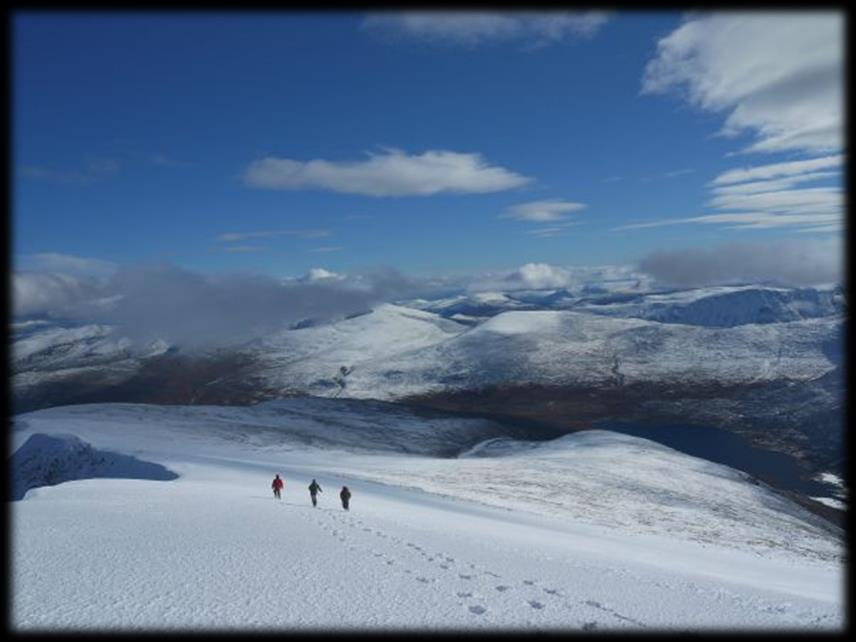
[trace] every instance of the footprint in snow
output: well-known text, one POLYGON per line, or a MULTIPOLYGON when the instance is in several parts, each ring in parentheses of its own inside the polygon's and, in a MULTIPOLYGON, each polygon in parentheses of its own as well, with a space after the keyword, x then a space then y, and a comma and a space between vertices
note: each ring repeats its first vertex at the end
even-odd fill
POLYGON ((445 561, 449 563, 453 563, 455 561, 454 558, 448 557, 444 557, 445 561))
POLYGON ((511 587, 504 585, 499 585, 495 587, 496 590, 500 592, 503 592, 510 589, 511 587))
POLYGON ((457 592, 456 595, 460 598, 468 598, 473 596, 474 595, 470 592, 457 592))
POLYGON ((431 582, 432 581, 431 579, 420 576, 416 578, 418 582, 424 583, 426 584, 431 582))
POLYGON ((484 614, 486 611, 485 607, 479 605, 476 605, 468 607, 468 609, 471 613, 479 615, 484 614))
POLYGON ((523 580, 523 584, 531 586, 535 584, 535 581, 533 580, 523 580))
POLYGON ((448 570, 449 568, 449 566, 445 564, 440 564, 439 567, 445 570, 448 570))
POLYGON ((465 580, 471 580, 473 576, 472 575, 464 574, 459 574, 458 577, 465 580))
POLYGON ((598 629, 597 622, 591 621, 583 623, 582 629, 586 631, 594 630, 598 629))
POLYGON ((560 593, 558 589, 556 589, 544 588, 543 591, 548 594, 553 595, 560 595, 560 593))
POLYGON ((539 610, 544 608, 544 604, 535 600, 529 600, 528 603, 533 609, 539 610))
POLYGON ((394 561, 392 560, 387 560, 386 563, 388 565, 393 565, 394 563, 394 561))

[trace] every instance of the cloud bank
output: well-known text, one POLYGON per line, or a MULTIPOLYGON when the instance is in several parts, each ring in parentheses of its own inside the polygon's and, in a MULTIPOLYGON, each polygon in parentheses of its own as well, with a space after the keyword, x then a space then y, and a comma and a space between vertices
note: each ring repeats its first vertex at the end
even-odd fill
POLYGON ((119 333, 143 344, 156 339, 191 348, 243 342, 308 318, 324 320, 364 311, 379 302, 415 296, 431 288, 425 281, 408 277, 389 267, 354 275, 341 275, 318 268, 303 277, 285 279, 259 274, 243 273, 204 275, 169 264, 119 266, 106 280, 89 276, 76 277, 57 273, 18 272, 13 275, 13 312, 18 317, 37 316, 116 326, 119 333))
POLYGON ((730 244, 708 249, 687 249, 655 252, 640 261, 638 268, 663 283, 681 287, 697 287, 710 285, 756 283, 772 283, 787 286, 809 286, 841 282, 843 277, 843 248, 840 240, 788 241, 762 243, 730 244))
POLYGON ((387 149, 380 153, 369 153, 368 159, 360 161, 332 161, 317 159, 304 162, 285 158, 269 157, 254 161, 244 172, 244 184, 255 188, 285 190, 314 189, 378 197, 399 196, 424 196, 442 193, 487 193, 512 189, 530 183, 532 179, 515 173, 501 167, 488 165, 481 155, 476 153, 462 153, 440 150, 430 150, 418 155, 409 155, 398 149, 387 149))
POLYGON ((800 12, 795 13, 779 12, 721 12, 690 19, 658 42, 656 56, 647 64, 642 83, 642 93, 661 93, 682 89, 688 101, 702 109, 727 114, 721 133, 730 137, 746 132, 755 136, 755 141, 744 152, 806 151, 811 152, 840 150, 843 145, 843 89, 844 21, 842 12, 800 12))

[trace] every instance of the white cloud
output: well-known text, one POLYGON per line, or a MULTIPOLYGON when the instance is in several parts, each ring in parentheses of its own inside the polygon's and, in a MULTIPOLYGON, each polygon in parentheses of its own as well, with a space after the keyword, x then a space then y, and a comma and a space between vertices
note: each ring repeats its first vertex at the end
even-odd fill
POLYGON ((748 181, 765 180, 782 177, 791 177, 813 173, 823 170, 841 167, 844 162, 843 154, 839 154, 805 160, 786 162, 729 170, 716 177, 710 184, 716 186, 743 182, 748 181))
POLYGON ((746 151, 757 152, 839 150, 842 146, 844 22, 842 12, 801 12, 796 13, 778 12, 774 13, 724 12, 693 18, 659 41, 656 57, 647 64, 642 83, 642 93, 659 93, 685 87, 688 101, 703 109, 728 114, 721 132, 727 136, 749 131, 756 140, 746 151))
POLYGON ((566 269, 542 263, 529 263, 524 265, 515 272, 507 277, 507 281, 525 289, 545 289, 560 288, 569 284, 571 273, 566 269))
POLYGON ((312 268, 299 280, 306 281, 315 281, 331 279, 338 280, 342 280, 346 278, 345 276, 338 273, 321 268, 312 268))
POLYGON ((542 12, 529 12, 521 11, 508 13, 460 11, 407 11, 403 12, 371 14, 364 20, 363 27, 378 32, 449 44, 472 46, 501 41, 524 41, 532 46, 542 46, 571 38, 589 37, 595 34, 609 18, 608 13, 599 11, 575 12, 564 11, 542 12))
POLYGON ((487 165, 480 154, 430 150, 418 155, 409 155, 398 149, 385 149, 383 153, 370 153, 367 160, 338 162, 318 159, 305 162, 282 158, 269 157, 255 161, 248 167, 244 175, 245 184, 252 187, 283 190, 320 189, 338 192, 382 197, 414 195, 422 196, 440 193, 485 193, 507 190, 530 183, 532 179, 512 172, 501 167, 487 165))
POLYGON ((471 293, 479 292, 569 288, 567 289, 581 289, 590 284, 606 285, 620 289, 640 287, 643 283, 649 280, 648 276, 639 272, 634 266, 626 265, 584 266, 559 266, 542 263, 529 263, 509 272, 493 272, 459 276, 455 281, 458 286, 471 293))
POLYGON ((509 218, 533 222, 548 222, 561 220, 565 218, 565 213, 581 210, 585 208, 585 204, 555 199, 550 200, 541 200, 524 203, 509 207, 501 216, 504 218, 509 218))
POLYGON ((59 316, 71 314, 81 306, 93 301, 99 297, 99 285, 92 280, 54 272, 36 272, 22 271, 13 274, 12 285, 12 305, 14 314, 22 316, 48 314, 59 316))

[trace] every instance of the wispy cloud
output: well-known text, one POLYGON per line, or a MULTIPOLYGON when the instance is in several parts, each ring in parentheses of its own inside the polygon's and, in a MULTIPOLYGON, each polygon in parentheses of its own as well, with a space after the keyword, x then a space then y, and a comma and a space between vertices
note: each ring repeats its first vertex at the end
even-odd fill
POLYGON ((527 234, 539 238, 551 238, 563 236, 567 229, 580 223, 577 221, 565 221, 546 227, 540 227, 526 231, 527 234))
POLYGON ((822 170, 841 167, 844 162, 844 154, 839 154, 805 160, 769 164, 758 166, 738 168, 727 171, 719 175, 710 183, 714 186, 760 180, 767 180, 775 178, 807 175, 822 170))
POLYGON ((815 171, 839 166, 843 157, 839 155, 813 159, 730 170, 718 176, 708 184, 711 196, 707 204, 715 213, 686 217, 641 222, 615 227, 613 231, 659 227, 680 224, 717 224, 739 229, 789 228, 794 231, 813 230, 817 232, 840 231, 843 227, 844 195, 839 185, 808 186, 796 187, 801 184, 829 180, 839 175, 838 171, 815 171))
POLYGON ((692 173, 696 170, 684 167, 684 169, 680 169, 667 172, 666 171, 663 175, 664 178, 673 178, 692 173))
POLYGON ((161 153, 156 153, 151 156, 151 162, 156 165, 165 167, 178 168, 184 168, 196 166, 196 163, 176 159, 161 153))
POLYGON ((609 13, 599 11, 574 12, 566 11, 538 12, 519 11, 506 13, 496 12, 449 11, 406 11, 371 14, 364 19, 363 28, 378 34, 416 39, 444 44, 473 47, 492 43, 514 41, 522 42, 531 47, 540 47, 569 39, 591 37, 609 20, 609 13))
POLYGON ((564 219, 567 213, 581 210, 587 207, 585 204, 557 199, 549 199, 523 203, 508 207, 500 217, 533 222, 552 222, 564 219))
POLYGON ((381 153, 370 153, 365 161, 332 161, 317 159, 303 162, 284 158, 267 157, 253 162, 244 173, 245 185, 256 188, 287 190, 314 189, 379 197, 396 196, 424 196, 441 193, 486 193, 508 190, 530 183, 532 179, 515 173, 501 167, 488 165, 481 155, 476 153, 462 153, 440 150, 430 150, 418 155, 410 155, 398 149, 386 149, 381 153))
POLYGON ((273 238, 283 236, 290 236, 303 239, 316 239, 330 236, 332 232, 326 229, 288 229, 284 230, 273 230, 224 233, 217 236, 215 240, 222 242, 235 242, 253 239, 273 238))
POLYGON ((246 245, 236 245, 234 246, 227 246, 222 248, 223 251, 230 253, 253 253, 263 251, 266 249, 262 246, 246 245))
POLYGON ((81 167, 73 169, 56 169, 39 165, 25 165, 20 167, 18 174, 24 178, 49 181, 62 184, 77 184, 94 182, 105 179, 117 173, 121 167, 119 161, 111 158, 88 158, 81 167))
POLYGON ((687 168, 679 169, 661 173, 654 176, 648 176, 638 179, 643 183, 648 183, 654 181, 674 178, 692 173, 696 170, 687 168))
POLYGON ((843 91, 844 15, 840 12, 768 13, 726 12, 693 17, 659 42, 656 56, 647 64, 642 83, 642 94, 663 93, 674 89, 685 90, 686 100, 705 110, 728 113, 720 134, 732 136, 745 132, 755 135, 755 141, 744 152, 774 152, 794 150, 814 152, 842 149, 843 91))
POLYGON ((19 256, 16 260, 16 268, 20 270, 56 273, 61 273, 76 277, 107 277, 115 271, 117 264, 100 259, 56 253, 37 253, 19 256))

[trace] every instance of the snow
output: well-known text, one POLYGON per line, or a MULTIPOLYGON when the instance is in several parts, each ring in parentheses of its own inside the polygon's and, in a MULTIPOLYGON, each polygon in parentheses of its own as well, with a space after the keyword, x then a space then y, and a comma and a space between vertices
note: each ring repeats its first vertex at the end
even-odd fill
POLYGON ((833 498, 823 497, 812 497, 810 498, 825 505, 839 510, 846 510, 846 504, 839 500, 833 498))
POLYGON ((595 299, 589 303, 584 302, 574 309, 591 313, 615 316, 640 318, 667 323, 677 323, 713 327, 728 327, 760 323, 779 323, 839 315, 843 313, 843 305, 837 294, 837 289, 802 288, 796 289, 753 286, 719 286, 665 293, 653 293, 637 297, 628 302, 601 304, 595 299))
MULTIPOLYGON (((250 366, 239 373, 240 385, 250 380, 271 395, 305 394, 395 400, 415 395, 513 385, 584 386, 651 384, 739 385, 780 380, 807 381, 821 377, 842 364, 842 341, 845 313, 840 287, 791 289, 760 286, 722 286, 670 292, 622 292, 612 282, 599 295, 590 284, 580 296, 565 290, 484 291, 430 301, 414 300, 405 305, 382 304, 357 316, 326 323, 307 320, 229 350, 240 352, 250 366)), ((22 397, 65 381, 81 386, 74 376, 85 375, 96 389, 127 380, 139 372, 143 359, 167 353, 172 347, 162 340, 136 347, 110 327, 94 325, 67 328, 25 320, 14 325, 13 364, 15 394, 22 397)))
MULTIPOLYGON (((11 440, 15 449, 33 435, 73 435, 99 449, 119 452, 163 465, 181 476, 173 481, 129 479, 82 479, 30 490, 24 499, 11 505, 13 545, 11 623, 16 630, 248 630, 472 629, 477 630, 726 630, 730 629, 833 630, 843 627, 842 560, 836 538, 796 505, 731 469, 692 458, 645 440, 603 431, 588 431, 537 444, 505 439, 466 447, 441 420, 400 414, 378 403, 363 411, 361 402, 293 399, 248 408, 180 407, 110 404, 55 408, 16 416, 11 440), (374 447, 400 420, 413 442, 419 429, 435 444, 416 453, 401 450, 398 437, 384 450, 374 447), (444 458, 426 454, 448 443, 459 443, 463 457, 444 458), (312 509, 306 488, 313 476, 323 488, 318 509, 312 509), (275 472, 287 481, 281 502, 272 498, 269 486, 275 472), (344 483, 353 491, 350 513, 338 506, 337 492, 344 483), (376 440, 366 441, 366 425, 378 422, 376 440)), ((459 431, 478 431, 479 426, 461 425, 459 431)))
POLYGON ((55 485, 69 480, 102 477, 168 480, 174 479, 178 476, 162 466, 125 455, 96 449, 74 435, 65 434, 46 435, 38 433, 31 435, 25 444, 14 453, 10 463, 13 474, 11 488, 11 500, 22 499, 29 489, 48 485, 55 485))
POLYGON ((808 381, 822 376, 837 367, 837 352, 829 348, 839 344, 843 318, 832 317, 771 324, 751 324, 724 328, 661 323, 637 319, 613 318, 569 311, 517 311, 501 313, 471 328, 457 324, 449 330, 433 324, 448 320, 423 312, 419 329, 401 312, 384 317, 375 313, 361 317, 364 326, 331 325, 314 334, 285 333, 257 357, 266 365, 260 373, 268 386, 317 394, 393 400, 413 395, 453 390, 471 390, 493 385, 613 385, 617 383, 687 383, 735 385, 784 379, 808 381), (334 385, 331 377, 342 363, 352 368, 343 391, 334 385))

